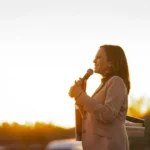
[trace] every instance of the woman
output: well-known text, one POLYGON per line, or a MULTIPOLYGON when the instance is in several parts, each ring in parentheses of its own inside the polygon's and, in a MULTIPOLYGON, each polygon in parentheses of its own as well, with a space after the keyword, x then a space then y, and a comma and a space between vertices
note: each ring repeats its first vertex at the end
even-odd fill
POLYGON ((75 81, 75 84, 70 88, 69 92, 69 96, 74 98, 78 105, 82 106, 84 112, 84 118, 82 124, 82 142, 83 150, 128 150, 129 148, 127 133, 125 127, 125 123, 128 106, 128 96, 130 89, 130 83, 128 65, 125 54, 123 50, 120 46, 112 45, 102 45, 98 51, 93 62, 95 66, 94 72, 100 74, 102 77, 101 83, 94 93, 91 97, 86 94, 82 88, 82 79, 75 81))

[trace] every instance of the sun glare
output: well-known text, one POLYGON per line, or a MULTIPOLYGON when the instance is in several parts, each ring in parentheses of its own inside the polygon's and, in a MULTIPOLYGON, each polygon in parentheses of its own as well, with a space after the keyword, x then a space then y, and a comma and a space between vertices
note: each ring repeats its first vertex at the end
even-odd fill
MULTIPOLYGON (((142 96, 150 96, 149 92, 150 78, 150 72, 147 64, 150 64, 149 53, 150 46, 149 42, 150 36, 150 21, 149 16, 150 12, 149 5, 144 1, 134 3, 130 1, 110 1, 108 4, 107 1, 90 1, 86 1, 86 5, 82 2, 78 0, 72 1, 56 1, 48 0, 35 2, 33 1, 13 1, 9 0, 10 2, 3 0, 0 6, 0 93, 1 106, 0 111, 1 117, 0 122, 17 122, 24 125, 27 122, 35 123, 36 121, 45 122, 50 122, 67 127, 74 126, 74 100, 68 96, 68 92, 69 88, 79 77, 83 77, 88 68, 92 68, 95 55, 100 46, 104 44, 114 44, 122 46, 128 58, 131 80, 131 95, 142 96)), ((128 113, 133 116, 142 117, 150 111, 150 103, 144 99, 132 98, 129 102, 129 109, 128 113)), ((88 81, 87 92, 90 97, 100 83, 100 76, 94 74, 88 81)))
POLYGON ((128 115, 130 115, 136 117, 142 118, 145 117, 149 112, 150 114, 150 104, 149 99, 142 97, 141 98, 133 99, 135 98, 130 99, 129 104, 128 115))

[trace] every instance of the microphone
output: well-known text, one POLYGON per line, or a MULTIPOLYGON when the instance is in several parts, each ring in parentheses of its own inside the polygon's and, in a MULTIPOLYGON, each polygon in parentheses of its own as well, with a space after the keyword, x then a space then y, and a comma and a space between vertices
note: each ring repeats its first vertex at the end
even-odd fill
MULTIPOLYGON (((84 92, 86 89, 86 82, 91 75, 93 74, 93 70, 92 69, 88 69, 85 75, 81 78, 79 79, 83 82, 81 83, 80 83, 83 90, 84 92)), ((75 83, 76 85, 76 80, 75 83)))
MULTIPOLYGON (((82 119, 84 119, 85 115, 85 113, 82 107, 83 106, 78 105, 76 101, 75 106, 75 135, 76 141, 82 141, 82 137, 81 139, 82 135, 82 119)), ((86 73, 82 78, 83 84, 84 86, 84 81, 85 83, 87 79, 93 74, 93 70, 92 69, 88 69, 86 73)), ((85 91, 84 87, 83 90, 85 91)))
POLYGON ((93 74, 93 70, 90 68, 89 68, 86 73, 82 78, 83 81, 85 81, 93 74))

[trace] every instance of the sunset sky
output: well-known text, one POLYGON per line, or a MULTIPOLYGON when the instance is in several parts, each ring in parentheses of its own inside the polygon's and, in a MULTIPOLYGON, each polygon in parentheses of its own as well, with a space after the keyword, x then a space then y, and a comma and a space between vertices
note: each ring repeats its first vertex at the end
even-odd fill
MULTIPOLYGON (((148 0, 92 0, 39 0, 1 0, 0 3, 0 99, 1 103, 0 108, 0 122, 6 121, 10 122, 15 121, 19 123, 29 122, 33 123, 36 121, 51 122, 66 127, 70 127, 74 126, 74 100, 68 96, 69 87, 73 84, 76 79, 83 76, 88 68, 93 68, 93 59, 100 45, 107 44, 113 44, 120 45, 124 50, 128 60, 132 85, 130 96, 137 97, 141 96, 150 97, 150 8, 150 1, 148 0)), ((100 76, 95 74, 88 80, 87 94, 91 95, 100 83, 100 76)))

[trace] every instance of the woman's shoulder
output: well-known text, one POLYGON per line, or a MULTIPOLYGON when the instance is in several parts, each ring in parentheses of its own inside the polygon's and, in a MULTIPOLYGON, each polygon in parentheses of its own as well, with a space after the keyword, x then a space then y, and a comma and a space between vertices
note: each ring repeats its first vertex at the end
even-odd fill
POLYGON ((108 81, 106 87, 107 89, 111 87, 112 88, 114 88, 117 92, 118 90, 118 92, 123 90, 123 92, 124 90, 126 94, 127 93, 127 89, 125 84, 122 78, 118 76, 114 75, 116 76, 112 76, 108 81))
POLYGON ((123 81, 123 79, 119 76, 115 75, 113 76, 109 79, 113 81, 114 80, 116 80, 123 81))
POLYGON ((114 84, 112 83, 116 84, 120 84, 125 85, 125 84, 122 78, 116 75, 112 76, 108 81, 108 84, 114 84))

